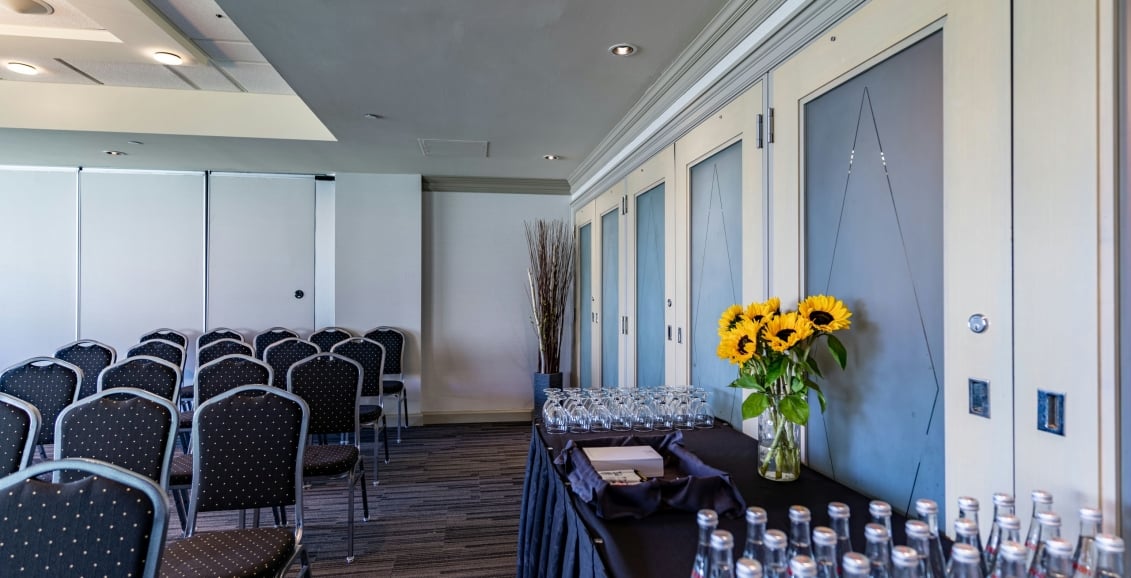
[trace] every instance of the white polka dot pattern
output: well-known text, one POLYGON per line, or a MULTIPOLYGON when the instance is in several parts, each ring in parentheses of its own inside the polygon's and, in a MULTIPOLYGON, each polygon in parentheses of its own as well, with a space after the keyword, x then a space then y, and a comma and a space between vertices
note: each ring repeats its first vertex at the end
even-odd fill
POLYGON ((31 426, 31 417, 22 409, 0 399, 0 477, 10 474, 18 470, 24 462, 24 455, 31 426))
POLYGON ((104 391, 112 388, 129 387, 140 389, 172 401, 176 399, 180 380, 180 376, 177 368, 170 365, 144 356, 138 357, 132 356, 103 370, 99 379, 100 390, 104 391))
POLYGON ((234 339, 239 341, 243 341, 243 337, 238 332, 225 328, 217 328, 201 335, 197 340, 197 345, 198 351, 209 344, 220 339, 234 339))
POLYGON ((355 433, 357 427, 357 401, 361 371, 356 364, 336 354, 330 353, 311 357, 292 366, 288 376, 288 389, 303 398, 311 409, 309 434, 355 433))
POLYGON ((365 338, 375 341, 384 347, 386 356, 384 368, 383 369, 385 374, 403 374, 402 366, 404 343, 404 335, 399 330, 389 327, 379 327, 365 334, 365 338))
POLYGON ((272 371, 266 364, 256 359, 242 355, 229 355, 211 362, 198 368, 195 379, 196 406, 214 397, 237 387, 245 385, 269 385, 272 378, 272 371))
POLYGON ((127 357, 146 356, 155 357, 167 361, 180 368, 184 366, 184 360, 185 354, 183 348, 162 339, 153 339, 138 344, 130 348, 127 352, 127 357))
POLYGON ((98 376, 103 369, 114 363, 115 359, 115 351, 108 346, 91 340, 80 340, 60 349, 55 353, 55 357, 78 366, 83 372, 83 379, 80 387, 79 398, 84 398, 97 392, 97 382, 98 376))
POLYGON ((39 444, 50 444, 54 442, 53 424, 62 409, 74 401, 81 379, 81 370, 77 372, 61 362, 42 364, 46 358, 35 358, 4 372, 0 377, 0 392, 9 394, 29 402, 38 409, 42 417, 42 424, 38 436, 39 444))
POLYGON ((203 365, 211 362, 228 355, 241 355, 254 356, 254 349, 249 345, 241 341, 226 338, 214 341, 199 349, 197 361, 198 365, 203 365))
POLYGON ((163 558, 161 576, 169 578, 210 578, 220 576, 232 578, 252 578, 276 576, 290 558, 295 546, 295 536, 289 528, 253 528, 251 529, 211 532, 200 534, 168 545, 163 558))
POLYGON ((338 344, 334 347, 333 352, 351 359, 359 363, 363 369, 363 375, 362 396, 371 397, 378 397, 382 395, 383 370, 385 359, 385 350, 381 344, 366 338, 353 338, 338 344))
POLYGON ((352 337, 352 333, 345 329, 337 327, 326 327, 312 334, 308 340, 319 346, 321 351, 331 351, 334 345, 352 337))
POLYGON ((254 338, 256 358, 263 359, 264 353, 267 347, 274 343, 283 339, 294 337, 295 338, 299 337, 297 333, 289 329, 278 327, 274 327, 258 334, 254 338))
POLYGON ((177 344, 183 348, 187 348, 187 337, 181 333, 171 329, 162 328, 153 331, 141 337, 138 342, 143 342, 158 339, 165 340, 177 344))
POLYGON ((276 342, 267 347, 264 354, 264 359, 274 372, 274 380, 272 385, 281 389, 286 389, 286 378, 289 368, 295 363, 320 352, 319 347, 313 343, 296 338, 288 338, 276 342))
MULTIPOLYGON (((100 460, 120 466, 150 479, 159 484, 163 482, 163 468, 166 464, 170 433, 175 427, 170 408, 148 399, 132 396, 122 400, 100 397, 76 404, 60 415, 58 427, 61 434, 57 447, 56 459, 81 457, 100 460)), ((81 472, 67 470, 62 473, 61 481, 72 481, 81 477, 81 472)))

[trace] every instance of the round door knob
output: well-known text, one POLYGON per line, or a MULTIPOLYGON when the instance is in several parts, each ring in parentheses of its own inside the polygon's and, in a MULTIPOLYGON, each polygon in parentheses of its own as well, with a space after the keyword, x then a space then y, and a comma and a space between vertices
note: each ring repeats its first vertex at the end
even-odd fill
POLYGON ((304 291, 300 290, 296 290, 294 293, 294 297, 297 299, 302 299, 305 295, 304 291))
POLYGON ((982 314, 974 314, 969 317, 968 321, 968 325, 971 331, 977 334, 982 333, 988 329, 989 323, 989 318, 982 314))

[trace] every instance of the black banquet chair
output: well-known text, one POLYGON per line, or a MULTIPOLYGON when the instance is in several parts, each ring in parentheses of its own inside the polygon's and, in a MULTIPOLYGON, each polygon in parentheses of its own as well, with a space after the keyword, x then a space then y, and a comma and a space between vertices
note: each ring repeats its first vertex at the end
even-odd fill
POLYGON ((197 357, 197 364, 198 368, 207 363, 228 355, 241 355, 254 356, 254 349, 248 344, 242 341, 229 338, 223 338, 211 342, 198 350, 197 357))
POLYGON ((352 338, 335 345, 333 352, 356 361, 363 369, 363 379, 362 390, 359 402, 359 422, 364 427, 372 427, 374 434, 373 457, 373 485, 379 484, 379 443, 384 437, 385 463, 389 461, 387 421, 384 411, 382 390, 384 382, 382 368, 385 361, 385 350, 380 344, 365 338, 352 338))
POLYGON ((165 360, 174 365, 183 373, 186 357, 185 348, 175 343, 161 339, 151 339, 137 344, 131 347, 127 351, 127 358, 142 356, 154 357, 165 360))
POLYGON ((12 366, 0 373, 0 393, 5 393, 31 403, 40 412, 41 420, 37 436, 41 454, 46 459, 46 453, 41 446, 54 443, 54 424, 58 415, 64 408, 77 400, 79 388, 83 378, 81 369, 67 362, 49 357, 34 357, 12 366))
POLYGON ((264 352, 263 359, 272 369, 274 373, 274 382, 270 384, 283 390, 287 388, 286 378, 289 368, 294 364, 306 358, 321 352, 320 348, 314 343, 296 338, 286 338, 270 344, 264 352))
POLYGON ((187 349, 188 345, 188 340, 185 334, 175 330, 167 328, 159 328, 143 335, 139 339, 139 343, 152 340, 160 339, 174 343, 182 347, 182 349, 187 349))
POLYGON ((40 413, 35 406, 28 402, 7 394, 0 393, 0 477, 10 474, 27 467, 33 456, 41 421, 40 413))
POLYGON ((101 392, 115 388, 131 387, 144 390, 176 403, 178 399, 181 380, 181 369, 164 359, 142 355, 130 357, 104 369, 98 377, 98 391, 101 392))
POLYGON ((395 327, 381 326, 366 333, 365 337, 381 344, 385 349, 384 386, 382 395, 392 395, 397 407, 397 444, 401 443, 401 428, 408 428, 408 394, 404 387, 404 333, 395 327), (400 413, 403 408, 405 413, 400 413))
POLYGON ((333 346, 354 336, 349 330, 339 327, 330 326, 321 329, 311 334, 308 340, 318 345, 321 351, 328 352, 332 350, 333 346))
POLYGON ((255 349, 255 358, 263 359, 266 348, 272 344, 283 339, 290 338, 299 338, 297 333, 289 329, 281 327, 273 327, 257 334, 253 337, 253 342, 255 349))
POLYGON ((167 545, 161 576, 172 578, 231 576, 282 576, 297 558, 301 561, 299 576, 310 576, 309 560, 301 540, 303 532, 303 454, 308 430, 309 408, 299 396, 265 385, 239 387, 204 402, 197 408, 193 426, 193 481, 184 539, 167 545), (283 507, 294 505, 294 527, 255 527, 196 533, 198 515, 206 512, 283 507))
POLYGON ((80 399, 93 394, 97 391, 97 379, 102 369, 116 362, 117 356, 114 348, 106 344, 90 339, 84 339, 75 341, 63 346, 56 351, 54 357, 78 366, 83 372, 83 378, 79 394, 80 399))
POLYGON ((112 464, 86 459, 70 459, 40 463, 0 480, 0 549, 4 576, 130 576, 148 578, 158 576, 166 536, 168 511, 163 492, 152 480, 112 464), (61 470, 81 473, 82 477, 76 481, 64 483, 42 481, 37 477, 61 470))
POLYGON ((244 341, 243 335, 232 329, 225 327, 219 327, 207 331, 198 336, 196 342, 197 352, 206 346, 220 339, 234 339, 238 341, 244 341))

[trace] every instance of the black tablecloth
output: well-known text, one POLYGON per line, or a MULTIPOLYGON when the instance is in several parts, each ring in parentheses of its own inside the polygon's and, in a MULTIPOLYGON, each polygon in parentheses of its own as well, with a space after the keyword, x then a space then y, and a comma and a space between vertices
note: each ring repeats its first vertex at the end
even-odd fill
MULTIPOLYGON (((551 461, 570 439, 610 436, 604 434, 547 434, 534 425, 525 479, 519 539, 517 576, 525 577, 686 577, 690 572, 698 538, 694 512, 659 512, 641 520, 604 520, 596 515, 593 508, 574 496, 551 461)), ((864 527, 868 520, 869 498, 805 467, 798 481, 782 484, 761 478, 757 473, 757 442, 725 425, 717 428, 684 432, 684 445, 709 465, 728 472, 749 506, 760 506, 768 511, 768 528, 789 531, 788 507, 801 504, 812 511, 812 526, 828 525, 827 504, 836 500, 848 504, 852 513, 850 527, 855 551, 864 552, 864 527)), ((744 518, 721 518, 719 527, 735 534, 736 554, 740 554, 746 535, 744 518)), ((894 542, 904 544, 903 516, 893 516, 894 542)))

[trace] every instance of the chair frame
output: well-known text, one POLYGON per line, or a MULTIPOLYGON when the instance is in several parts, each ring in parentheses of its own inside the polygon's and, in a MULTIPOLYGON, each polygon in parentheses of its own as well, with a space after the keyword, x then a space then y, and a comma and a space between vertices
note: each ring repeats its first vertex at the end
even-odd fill
MULTIPOLYGON (((380 374, 378 380, 378 396, 364 396, 360 393, 364 390, 359 390, 358 405, 360 414, 360 405, 373 405, 381 408, 381 415, 379 419, 384 425, 379 426, 378 421, 368 422, 361 424, 366 427, 372 427, 374 431, 373 476, 372 484, 375 486, 379 485, 379 465, 380 461, 379 452, 379 437, 383 428, 385 437, 384 442, 385 456, 384 463, 389 463, 388 433, 387 426, 387 415, 383 406, 384 394, 384 366, 386 351, 381 344, 371 339, 363 337, 352 337, 335 345, 335 349, 340 345, 360 340, 371 343, 379 348, 381 352, 380 374)), ((337 354, 347 358, 344 354, 337 354)), ((363 371, 363 385, 364 383, 364 369, 363 371)))
MULTIPOLYGON (((167 490, 171 464, 179 422, 179 414, 175 405, 169 400, 147 391, 141 389, 129 387, 119 387, 97 392, 66 407, 58 416, 55 425, 55 438, 53 459, 57 461, 64 460, 62 456, 64 443, 63 430, 63 418, 78 409, 112 395, 126 394, 156 403, 161 406, 169 412, 171 426, 165 444, 165 449, 161 469, 161 479, 153 481, 158 484, 163 493, 167 490)), ((57 482, 58 474, 53 479, 57 482)))
POLYGON ((25 470, 29 465, 34 455, 35 448, 38 444, 38 440, 42 419, 40 412, 34 405, 20 398, 4 393, 0 393, 0 402, 21 410, 29 416, 29 432, 19 459, 19 464, 16 471, 25 470))
MULTIPOLYGON (((315 353, 294 362, 292 366, 297 363, 317 354, 324 353, 318 345, 305 339, 294 337, 289 337, 273 342, 264 349, 262 362, 273 368, 268 360, 268 355, 272 349, 281 344, 292 341, 300 342, 314 347, 315 353)), ((288 366, 288 371, 283 375, 285 383, 289 370, 288 366)), ((286 383, 279 389, 287 389, 287 383, 286 383)), ((268 385, 274 385, 273 383, 268 385)))
MULTIPOLYGON (((178 368, 181 373, 183 379, 183 372, 187 359, 187 352, 186 348, 175 343, 164 339, 155 338, 132 345, 127 350, 125 359, 138 356, 129 354, 134 349, 153 341, 160 341, 177 347, 181 353, 181 361, 178 368)), ((156 357, 151 355, 141 355, 148 357, 156 357)), ((172 364, 166 360, 162 360, 168 363, 172 364)))
MULTIPOLYGON (((341 342, 354 337, 358 337, 353 332, 346 328, 338 326, 327 326, 313 332, 305 339, 318 345, 314 340, 314 336, 325 333, 341 333, 346 335, 346 338, 335 343, 334 346, 341 342)), ((329 352, 331 350, 321 350, 325 352, 329 352)), ((330 349, 334 348, 332 345, 330 349)), ((321 345, 319 345, 320 349, 321 349, 321 345)))
POLYGON ((119 483, 142 492, 150 501, 153 508, 153 521, 146 550, 146 563, 142 574, 143 578, 156 578, 160 571, 168 524, 168 509, 163 491, 152 480, 121 467, 105 462, 83 458, 71 458, 62 460, 42 462, 31 466, 19 472, 0 479, 0 493, 36 477, 59 470, 79 470, 119 483))
MULTIPOLYGON (((28 365, 38 363, 47 363, 59 365, 76 373, 77 379, 74 393, 68 406, 74 403, 80 399, 81 387, 84 374, 82 370, 77 366, 68 362, 52 357, 39 356, 30 358, 9 366, 0 371, 0 379, 10 371, 28 365)), ((40 449, 41 456, 46 460, 46 453, 41 443, 39 443, 40 431, 36 431, 37 444, 40 449)), ((41 430, 43 425, 42 420, 42 412, 40 412, 41 430)), ((101 373, 99 379, 99 388, 101 388, 101 373)), ((56 443, 53 438, 52 443, 56 443)))
MULTIPOLYGON (((273 381, 274 372, 273 368, 263 360, 258 359, 254 357, 240 354, 231 354, 216 359, 198 367, 196 373, 199 377, 201 370, 219 363, 230 358, 238 358, 247 360, 266 367, 268 371, 268 379, 273 381)), ((200 407, 199 393, 200 387, 194 387, 193 398, 194 409, 200 407)), ((271 386, 270 382, 262 385, 271 386)), ((242 387, 255 384, 246 384, 242 387)), ((279 391, 286 391, 281 389, 279 391)))
MULTIPOLYGON (((241 333, 230 328, 226 327, 218 327, 205 331, 198 336, 195 341, 197 351, 199 351, 202 346, 200 342, 204 338, 210 336, 215 333, 220 333, 224 335, 223 339, 235 339, 247 343, 247 341, 241 333), (234 335, 236 337, 231 337, 230 335, 234 335)), ((210 342, 203 345, 206 346, 212 343, 213 341, 210 342)))
MULTIPOLYGON (((220 338, 209 343, 197 349, 197 359, 199 364, 201 352, 205 351, 217 344, 227 341, 237 343, 250 349, 253 354, 249 357, 254 357, 254 347, 245 341, 239 340, 232 338, 220 338)), ((196 370, 199 371, 199 365, 196 370)))
POLYGON ((75 346, 80 346, 88 344, 99 347, 109 351, 111 355, 111 365, 117 361, 117 351, 113 346, 97 340, 89 339, 79 339, 58 347, 55 351, 56 355, 62 351, 75 346))
POLYGON ((259 351, 259 344, 258 342, 261 336, 275 333, 286 332, 288 337, 294 337, 298 338, 299 334, 295 330, 280 326, 276 326, 254 334, 252 341, 252 345, 255 352, 255 357, 261 359, 265 358, 266 350, 270 345, 264 346, 262 354, 259 351))
POLYGON ((187 351, 190 341, 185 333, 169 328, 163 327, 148 331, 139 337, 138 342, 139 344, 154 339, 162 339, 180 346, 187 351), (161 336, 155 336, 155 334, 159 335, 168 334, 172 334, 178 336, 185 341, 183 345, 174 341, 165 338, 161 336))
POLYGON ((174 387, 173 398, 171 400, 175 405, 179 404, 183 376, 180 368, 170 362, 163 359, 152 356, 144 355, 127 357, 121 361, 105 368, 99 373, 98 380, 97 392, 112 391, 115 389, 135 389, 133 388, 114 388, 104 389, 104 378, 106 373, 109 369, 123 365, 133 360, 143 360, 152 361, 168 367, 176 371, 176 383, 174 387))
POLYGON ((397 443, 401 443, 401 428, 408 429, 407 384, 404 383, 404 352, 406 348, 407 340, 404 331, 396 327, 390 326, 379 326, 365 332, 363 336, 367 336, 372 333, 380 331, 385 332, 391 331, 396 333, 400 336, 401 342, 400 354, 398 361, 400 372, 396 373, 385 373, 383 369, 383 379, 391 378, 394 380, 402 382, 402 389, 400 394, 389 394, 396 398, 397 404, 397 443), (402 407, 404 412, 402 417, 402 407))

